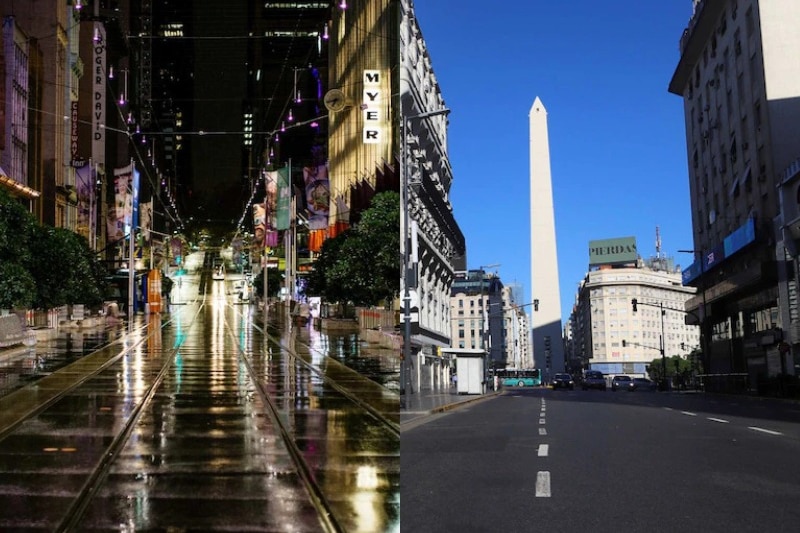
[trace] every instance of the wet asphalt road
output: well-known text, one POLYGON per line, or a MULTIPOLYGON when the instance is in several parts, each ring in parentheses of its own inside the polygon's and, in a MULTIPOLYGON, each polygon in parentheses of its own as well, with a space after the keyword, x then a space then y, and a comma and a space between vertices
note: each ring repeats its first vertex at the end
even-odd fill
POLYGON ((185 279, 180 302, 162 316, 138 317, 133 325, 97 334, 99 350, 78 357, 64 349, 58 356, 72 361, 68 366, 19 379, 31 383, 0 398, 0 530, 53 531, 138 531, 142 530, 209 531, 399 531, 399 414, 393 358, 351 335, 327 335, 311 327, 271 327, 269 339, 262 334, 260 310, 251 305, 234 305, 224 282, 216 282, 204 297, 191 299, 193 279, 185 279))

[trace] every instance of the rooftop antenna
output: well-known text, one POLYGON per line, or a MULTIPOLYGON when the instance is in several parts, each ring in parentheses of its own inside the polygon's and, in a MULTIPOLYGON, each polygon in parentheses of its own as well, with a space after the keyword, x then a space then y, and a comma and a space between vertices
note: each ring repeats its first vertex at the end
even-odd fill
POLYGON ((661 242, 660 231, 659 226, 656 226, 656 238, 655 245, 657 257, 660 259, 661 257, 661 242))

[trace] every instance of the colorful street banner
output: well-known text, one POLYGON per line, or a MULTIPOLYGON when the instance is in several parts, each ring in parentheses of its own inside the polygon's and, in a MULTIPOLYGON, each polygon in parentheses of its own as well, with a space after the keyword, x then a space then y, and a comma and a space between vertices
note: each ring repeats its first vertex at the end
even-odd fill
POLYGON ((131 225, 134 230, 139 226, 139 199, 140 177, 140 172, 135 167, 134 162, 131 163, 132 173, 132 214, 131 225))
POLYGON ((107 231, 109 240, 118 241, 124 239, 127 234, 127 229, 130 225, 133 209, 133 198, 131 192, 132 172, 133 166, 132 164, 125 167, 114 169, 114 204, 108 212, 107 231))
POLYGON ((253 205, 254 241, 253 239, 253 244, 259 246, 263 246, 266 228, 266 218, 265 203, 257 203, 253 205))
POLYGON ((151 231, 152 229, 152 220, 153 202, 152 201, 141 203, 140 216, 140 222, 139 226, 144 230, 142 233, 144 241, 149 243, 152 239, 151 231))
POLYGON ((307 216, 310 230, 319 230, 326 229, 328 225, 328 219, 330 207, 330 188, 328 174, 328 169, 326 165, 321 165, 312 167, 305 167, 303 170, 307 216))
POLYGON ((95 217, 93 216, 94 210, 93 198, 95 197, 95 185, 96 181, 93 166, 87 162, 82 166, 75 168, 76 176, 76 190, 78 202, 77 234, 84 236, 91 244, 95 231, 96 227, 95 217))
POLYGON ((276 213, 274 230, 286 230, 290 228, 291 208, 291 186, 289 177, 290 171, 288 166, 275 172, 276 176, 277 186, 276 213))

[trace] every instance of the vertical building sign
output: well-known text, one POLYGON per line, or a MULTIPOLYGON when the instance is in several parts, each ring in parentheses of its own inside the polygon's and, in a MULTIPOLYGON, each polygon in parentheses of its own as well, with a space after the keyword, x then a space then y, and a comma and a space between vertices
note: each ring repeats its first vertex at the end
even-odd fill
POLYGON ((93 41, 94 48, 93 59, 94 63, 92 74, 93 78, 92 85, 92 110, 91 114, 92 120, 92 160, 101 164, 105 164, 105 138, 106 106, 106 83, 107 78, 106 59, 106 35, 104 25, 99 22, 95 22, 94 31, 98 38, 93 41))
POLYGON ((78 111, 79 105, 78 99, 71 101, 71 113, 70 152, 71 160, 74 164, 78 157, 78 131, 79 115, 78 111))
POLYGON ((364 124, 363 137, 363 143, 368 144, 378 144, 383 142, 383 124, 385 120, 383 107, 384 103, 384 96, 382 88, 382 77, 380 71, 376 70, 363 70, 363 87, 362 104, 364 124))

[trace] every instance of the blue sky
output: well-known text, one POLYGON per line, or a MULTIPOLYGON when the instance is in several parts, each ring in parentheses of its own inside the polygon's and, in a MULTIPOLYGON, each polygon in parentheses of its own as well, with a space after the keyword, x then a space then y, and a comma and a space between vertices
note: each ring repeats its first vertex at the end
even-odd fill
POLYGON ((663 255, 671 256, 684 268, 693 262, 691 255, 676 250, 693 248, 682 99, 666 90, 679 58, 678 41, 692 14, 692 0, 655 2, 636 0, 578 0, 554 2, 511 0, 505 2, 417 0, 414 7, 449 114, 449 154, 454 176, 451 199, 456 219, 466 237, 469 268, 499 263, 495 270, 506 284, 523 284, 526 304, 531 301, 530 257, 528 113, 537 95, 547 109, 559 269, 562 317, 568 319, 578 285, 588 272, 588 244, 590 240, 634 236, 641 256, 655 256, 656 226, 660 229, 663 255))

